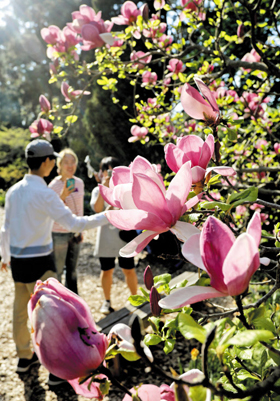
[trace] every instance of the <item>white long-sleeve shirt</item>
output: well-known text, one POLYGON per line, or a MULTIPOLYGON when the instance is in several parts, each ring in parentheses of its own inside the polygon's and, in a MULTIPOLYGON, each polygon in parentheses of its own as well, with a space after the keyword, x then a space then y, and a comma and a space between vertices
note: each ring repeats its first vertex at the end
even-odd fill
POLYGON ((52 238, 51 233, 54 220, 71 232, 79 232, 108 224, 108 221, 104 213, 101 213, 90 216, 76 216, 72 214, 70 210, 53 190, 48 187, 43 178, 30 174, 26 174, 22 180, 10 188, 6 194, 4 223, 2 227, 1 246, 2 263, 9 263, 11 256, 18 258, 36 257, 50 254, 53 249, 52 238))

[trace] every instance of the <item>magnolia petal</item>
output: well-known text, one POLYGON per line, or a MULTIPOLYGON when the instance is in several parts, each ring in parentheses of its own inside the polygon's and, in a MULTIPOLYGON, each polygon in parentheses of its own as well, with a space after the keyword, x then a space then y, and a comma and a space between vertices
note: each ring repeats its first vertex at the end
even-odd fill
POLYGON ((201 269, 205 271, 207 271, 202 260, 200 250, 200 237, 201 233, 199 231, 199 233, 192 236, 185 242, 182 248, 182 253, 185 258, 191 263, 201 269))
POLYGON ((191 117, 195 119, 201 120, 205 120, 204 114, 210 117, 216 118, 216 114, 210 106, 203 98, 196 89, 192 87, 188 84, 185 84, 182 89, 181 96, 181 100, 182 106, 185 112, 191 117))
POLYGON ((181 217, 183 208, 186 200, 190 191, 192 183, 191 168, 191 163, 187 161, 180 169, 172 180, 166 192, 166 200, 168 208, 173 217, 173 221, 177 221, 181 217))
POLYGON ((172 222, 172 216, 170 212, 164 195, 161 190, 158 186, 151 178, 146 175, 137 173, 139 174, 133 174, 132 195, 135 204, 138 209, 143 210, 147 212, 152 213, 160 218, 161 220, 166 222, 166 226, 170 226, 172 222))
POLYGON ((127 209, 125 210, 132 209, 137 209, 132 196, 132 186, 131 182, 130 183, 118 185, 114 188, 113 193, 114 198, 119 204, 121 209, 127 209))
POLYGON ((195 184, 203 180, 206 175, 205 170, 205 169, 199 166, 196 166, 191 169, 192 179, 192 183, 195 184))
POLYGON ((136 209, 131 209, 127 210, 119 210, 107 211, 105 212, 106 216, 111 224, 120 229, 127 230, 151 230, 158 233, 168 230, 166 223, 153 213, 149 213, 145 211, 136 209))
POLYGON ((174 234, 175 234, 178 239, 183 242, 187 241, 191 236, 196 234, 200 233, 200 230, 198 228, 191 224, 186 222, 181 221, 177 221, 176 224, 169 230, 174 234))
POLYGON ((166 145, 164 149, 165 153, 165 159, 170 169, 176 173, 177 173, 180 168, 184 163, 185 159, 185 155, 183 151, 177 146, 171 143, 170 143, 166 145))
POLYGON ((144 231, 127 244, 127 245, 120 249, 119 254, 120 256, 125 257, 133 257, 135 256, 145 248, 151 240, 155 238, 158 234, 158 233, 151 231, 144 231))
POLYGON ((113 191, 112 189, 105 186, 101 184, 98 184, 99 190, 102 197, 105 201, 106 202, 110 205, 117 207, 117 205, 114 199, 113 195, 113 191))
POLYGON ((105 43, 111 45, 109 46, 113 46, 115 41, 115 40, 111 33, 107 32, 106 33, 102 33, 99 35, 101 38, 105 43))
POLYGON ((209 146, 205 141, 204 143, 201 150, 200 158, 198 164, 200 166, 205 169, 207 168, 207 166, 211 159, 212 155, 211 150, 209 146))
POLYGON ((195 196, 188 200, 185 204, 185 206, 183 210, 183 214, 188 210, 190 209, 198 203, 201 199, 201 198, 204 194, 204 192, 201 192, 201 193, 195 196))
POLYGON ((130 175, 130 168, 125 166, 117 166, 119 167, 115 167, 112 172, 112 180, 110 180, 114 186, 131 182, 130 175))
POLYGON ((215 140, 213 135, 211 134, 209 134, 206 139, 205 142, 209 147, 211 152, 211 156, 213 154, 215 146, 215 140))
POLYGON ((229 295, 233 296, 242 294, 248 287, 251 277, 260 266, 259 251, 254 238, 246 233, 242 233, 236 240, 225 259, 223 267, 224 282, 227 287, 229 295))
POLYGON ((260 214, 259 212, 255 212, 250 221, 247 228, 247 234, 251 235, 254 239, 257 247, 259 246, 261 239, 261 219, 260 214))
POLYGON ((214 111, 218 113, 219 113, 219 108, 216 101, 214 94, 210 90, 206 84, 200 79, 196 77, 194 79, 196 83, 196 84, 203 95, 209 103, 214 111))
POLYGON ((214 298, 219 297, 224 297, 228 295, 223 293, 222 293, 211 287, 192 286, 188 287, 185 287, 181 289, 176 290, 166 297, 160 300, 158 304, 161 308, 166 309, 175 309, 198 302, 202 301, 206 299, 214 298))
POLYGON ((139 173, 146 174, 146 170, 152 170, 153 172, 153 167, 151 163, 148 160, 141 156, 137 156, 133 161, 130 167, 132 175, 133 174, 139 173))
MULTIPOLYGON (((91 378, 90 378, 85 382, 81 385, 79 383, 79 378, 77 378, 72 380, 68 380, 68 383, 72 386, 76 393, 76 394, 81 395, 86 398, 90 399, 94 398, 98 400, 103 400, 103 396, 99 388, 100 383, 96 383, 92 382, 90 386, 90 391, 88 388, 91 378)), ((101 376, 105 377, 104 375, 101 376)))
MULTIPOLYGON (((154 385, 150 384, 142 384, 141 386, 137 388, 137 391, 135 388, 131 388, 130 391, 132 394, 136 394, 136 392, 141 401, 158 401, 162 400, 160 388, 154 385)), ((132 401, 132 397, 130 395, 126 394, 122 401, 132 401)))
POLYGON ((200 249, 203 262, 211 278, 211 286, 222 292, 227 292, 227 288, 223 279, 223 267, 224 261, 235 240, 235 237, 229 227, 213 216, 209 216, 204 224, 200 241, 200 249))
POLYGON ((208 173, 213 170, 214 171, 219 174, 223 176, 232 176, 236 175, 236 171, 232 168, 227 166, 217 166, 215 167, 211 167, 206 169, 205 177, 208 173))
POLYGON ((260 263, 266 266, 268 266, 270 264, 271 260, 270 259, 266 257, 262 257, 261 259, 260 257, 260 263))
POLYGON ((177 145, 187 156, 188 160, 190 160, 192 164, 192 167, 198 165, 199 163, 200 157, 204 142, 201 138, 195 135, 188 135, 177 140, 177 145))

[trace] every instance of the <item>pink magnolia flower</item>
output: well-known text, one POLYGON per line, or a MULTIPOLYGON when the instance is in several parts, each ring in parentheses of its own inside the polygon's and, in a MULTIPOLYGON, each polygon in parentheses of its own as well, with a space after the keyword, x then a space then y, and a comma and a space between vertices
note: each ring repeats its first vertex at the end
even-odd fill
POLYGON ((69 88, 69 86, 64 80, 61 85, 61 92, 65 98, 66 102, 71 102, 84 95, 90 95, 91 92, 87 91, 79 90, 74 90, 70 91, 69 88))
POLYGON ((40 119, 34 121, 29 127, 29 129, 31 133, 31 137, 33 138, 41 136, 45 137, 49 140, 51 139, 50 136, 51 133, 53 129, 53 124, 49 121, 45 119, 40 118, 40 119))
POLYGON ((204 99, 197 90, 189 85, 190 84, 185 84, 182 89, 181 96, 181 100, 182 106, 186 113, 191 117, 195 119, 202 120, 208 123, 208 125, 214 124, 216 125, 219 121, 220 112, 216 101, 214 93, 198 78, 194 78, 197 85, 204 97, 204 99))
POLYGON ((209 216, 203 226, 202 232, 195 235, 188 239, 183 246, 182 251, 185 258, 192 263, 207 272, 211 280, 211 287, 206 287, 198 286, 186 287, 175 292, 160 301, 159 304, 162 308, 174 309, 210 298, 240 295, 247 289, 252 276, 259 267, 261 263, 269 263, 266 257, 260 260, 258 248, 261 238, 261 223, 260 214, 255 212, 248 226, 246 233, 242 234, 236 239, 228 226, 213 216, 209 216))
POLYGON ((138 125, 134 125, 131 127, 131 131, 132 137, 131 136, 128 140, 128 142, 134 142, 143 139, 147 142, 149 141, 149 138, 147 137, 148 131, 148 129, 144 127, 139 127, 138 125))
POLYGON ((43 39, 47 43, 52 45, 52 47, 49 47, 47 51, 47 56, 52 59, 58 58, 54 55, 57 53, 68 53, 73 54, 76 60, 78 56, 75 50, 73 50, 73 47, 80 42, 80 39, 78 38, 76 33, 72 31, 68 26, 64 27, 62 31, 56 26, 50 26, 47 28, 43 28, 41 31, 41 35, 43 39))
POLYGON ((60 28, 54 25, 52 25, 47 28, 42 28, 41 31, 41 35, 44 41, 49 44, 54 45, 56 45, 61 39, 61 32, 60 28))
POLYGON ((156 73, 155 72, 145 71, 142 75, 142 86, 152 86, 156 85, 158 77, 156 73))
POLYGON ((275 153, 278 154, 280 153, 280 143, 275 143, 274 146, 275 153))
MULTIPOLYGON (((250 63, 254 62, 258 62, 262 59, 261 58, 258 53, 257 53, 255 49, 252 49, 250 53, 246 53, 241 60, 241 61, 252 62, 250 63)), ((249 70, 250 72, 250 69, 249 70)))
POLYGON ((181 6, 192 11, 197 11, 198 8, 204 0, 181 0, 181 6))
POLYGON ((262 150, 263 150, 263 147, 265 147, 269 144, 268 143, 267 141, 263 139, 259 139, 256 143, 255 148, 262 150))
POLYGON ((122 5, 121 9, 121 13, 118 17, 114 17, 110 20, 117 25, 132 25, 137 22, 136 21, 138 16, 141 15, 145 18, 147 17, 147 4, 145 4, 138 9, 136 5, 131 1, 127 1, 122 5))
POLYGON ((224 176, 231 176, 236 174, 233 168, 225 166, 206 167, 210 161, 214 151, 214 138, 212 134, 209 134, 205 142, 199 137, 195 135, 190 135, 178 138, 176 145, 172 143, 167 144, 164 149, 166 161, 171 170, 177 173, 183 164, 189 161, 191 162, 192 183, 194 184, 203 180, 212 170, 224 176))
POLYGON ((138 156, 129 167, 118 167, 114 168, 109 188, 99 184, 100 193, 106 202, 122 210, 114 210, 106 212, 106 215, 111 224, 121 229, 128 230, 134 229, 145 230, 120 250, 120 255, 126 257, 130 257, 134 256, 144 249, 149 242, 159 234, 170 230, 182 241, 198 231, 193 225, 179 220, 182 215, 199 201, 200 196, 196 196, 186 202, 192 184, 190 163, 185 163, 180 169, 166 190, 161 175, 157 174, 154 167, 144 158, 138 156))
POLYGON ((94 10, 94 9, 86 5, 82 5, 79 7, 79 11, 76 11, 72 13, 72 18, 73 22, 71 23, 67 23, 67 26, 75 32, 77 33, 81 33, 81 30, 84 25, 89 23, 93 21, 97 22, 101 21, 101 12, 100 10, 97 14, 94 10))
MULTIPOLYGON (((32 339, 35 351, 41 363, 52 373, 68 381, 74 388, 78 388, 78 378, 86 376, 95 371, 99 366, 103 362, 108 345, 108 341, 106 335, 99 333, 91 314, 89 307, 83 299, 66 288, 54 278, 50 278, 44 282, 38 280, 34 288, 34 292, 28 304, 28 312, 32 328, 32 339)), ((102 395, 97 385, 93 385, 90 390, 94 397, 100 399, 102 395)))
POLYGON ((245 31, 245 27, 243 23, 241 24, 239 24, 237 30, 237 35, 239 38, 243 38, 245 31))
POLYGON ((147 53, 140 51, 137 52, 133 51, 130 55, 130 60, 134 62, 132 66, 134 68, 143 69, 145 66, 145 64, 149 64, 152 59, 152 56, 147 53))
POLYGON ((154 0, 154 6, 155 10, 159 10, 163 8, 165 5, 165 0, 154 0))
POLYGON ((47 114, 48 114, 51 108, 50 103, 47 98, 43 95, 40 95, 39 100, 40 105, 41 109, 41 111, 46 113, 47 114))
MULTIPOLYGON (((167 67, 168 70, 172 72, 171 73, 170 75, 176 74, 177 75, 185 70, 185 68, 182 61, 177 59, 173 59, 169 60, 169 65, 167 67)), ((169 74, 168 75, 169 77, 169 74)))
MULTIPOLYGON (((203 372, 198 369, 192 369, 179 376, 179 378, 189 383, 191 383, 203 380, 204 376, 203 372)), ((200 401, 211 401, 211 390, 207 389, 206 390, 206 394, 205 398, 200 401)), ((188 401, 192 401, 189 394, 190 390, 190 388, 187 384, 183 386, 185 391, 188 396, 188 401)), ((173 391, 175 386, 173 382, 170 387, 173 391)))

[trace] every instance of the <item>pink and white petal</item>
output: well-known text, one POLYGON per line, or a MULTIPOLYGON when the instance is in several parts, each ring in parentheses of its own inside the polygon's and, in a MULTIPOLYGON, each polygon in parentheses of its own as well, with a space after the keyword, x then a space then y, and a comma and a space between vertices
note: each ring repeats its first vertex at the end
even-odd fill
POLYGON ((133 199, 135 204, 138 209, 146 211, 154 214, 160 218, 161 220, 166 222, 166 226, 170 226, 172 222, 172 216, 168 208, 166 200, 164 195, 161 190, 158 186, 151 178, 146 175, 138 173, 133 175, 132 194, 133 199))
POLYGON ((117 205, 114 199, 113 193, 113 189, 107 187, 101 184, 98 184, 99 190, 102 197, 107 203, 115 207, 117 207, 117 205))
POLYGON ((183 208, 192 186, 191 162, 186 162, 180 169, 170 183, 165 196, 168 208, 173 217, 173 222, 177 221, 181 217, 183 208))
POLYGON ((198 165, 205 169, 207 168, 209 162, 210 162, 212 155, 211 150, 209 146, 205 141, 202 147, 200 156, 199 160, 198 165))
POLYGON ((192 87, 188 84, 185 84, 182 89, 181 96, 181 100, 182 106, 185 112, 194 119, 203 120, 205 119, 204 114, 211 117, 216 118, 216 113, 212 109, 209 104, 205 101, 196 89, 192 87))
POLYGON ((261 239, 261 219, 260 214, 259 212, 255 212, 250 221, 247 228, 247 234, 251 235, 254 239, 257 247, 259 247, 259 246, 261 239))
POLYGON ((212 155, 214 151, 215 143, 214 136, 211 134, 209 134, 206 139, 205 142, 209 147, 211 152, 211 156, 212 155))
POLYGON ((137 6, 131 1, 127 1, 122 5, 121 10, 121 14, 124 16, 128 18, 137 10, 137 6))
POLYGON ((223 176, 232 176, 236 175, 236 171, 232 168, 227 166, 214 166, 216 167, 211 167, 206 169, 205 178, 209 172, 213 170, 214 171, 219 174, 223 176))
POLYGON ((92 8, 88 6, 83 4, 84 5, 81 5, 79 9, 82 16, 87 18, 89 21, 93 21, 96 20, 96 15, 95 10, 94 12, 93 8, 92 8))
POLYGON ((180 148, 191 162, 193 167, 200 164, 199 163, 200 157, 204 142, 201 138, 195 135, 189 135, 182 138, 178 141, 177 142, 178 147, 180 148))
POLYGON ((206 299, 214 298, 219 297, 224 297, 228 295, 223 293, 222 293, 211 287, 193 286, 185 287, 181 289, 175 291, 166 297, 160 300, 158 304, 161 308, 166 309, 175 309, 198 302, 202 301, 206 299))
POLYGON ((111 33, 107 32, 105 33, 101 33, 100 36, 103 41, 107 44, 109 44, 109 46, 113 46, 115 41, 115 40, 112 35, 111 33))
POLYGON ((200 248, 200 237, 201 233, 199 232, 200 233, 191 236, 184 244, 182 248, 182 253, 185 258, 191 263, 201 269, 205 271, 207 271, 206 267, 205 267, 201 257, 200 248))
POLYGON ((105 212, 106 216, 110 223, 120 229, 127 230, 151 230, 158 233, 169 230, 165 223, 157 216, 151 213, 142 210, 134 209, 128 210, 119 210, 107 211, 105 212))
POLYGON ((125 166, 117 166, 119 167, 115 167, 112 172, 112 179, 111 181, 110 179, 110 184, 112 180, 114 186, 127 183, 132 182, 130 178, 130 168, 125 166))
POLYGON ((118 185, 114 188, 113 193, 113 197, 116 203, 118 203, 121 209, 126 209, 124 210, 133 209, 137 209, 132 196, 132 185, 133 184, 129 183, 128 184, 124 184, 118 185))
POLYGON ((263 265, 268 266, 270 264, 271 260, 269 258, 265 257, 261 257, 260 259, 260 263, 263 265))
POLYGON ((183 208, 182 213, 183 214, 188 210, 190 209, 198 203, 201 199, 204 194, 204 192, 201 192, 201 193, 195 196, 190 199, 185 203, 185 207, 183 208))
POLYGON ((203 262, 211 278, 211 286, 222 292, 227 292, 227 287, 224 282, 223 271, 223 267, 224 261, 235 241, 235 237, 229 227, 213 216, 209 216, 203 226, 200 242, 200 251, 203 262))
POLYGON ((120 256, 125 257, 133 257, 135 256, 145 248, 151 240, 155 238, 158 234, 158 232, 154 232, 148 230, 143 232, 136 237, 126 245, 122 248, 120 249, 119 254, 120 256))
MULTIPOLYGON (((73 388, 76 393, 77 394, 89 399, 95 398, 97 400, 101 400, 103 399, 103 395, 99 389, 99 383, 91 383, 90 388, 89 390, 88 387, 91 379, 90 377, 87 381, 80 385, 79 382, 79 378, 77 378, 72 380, 68 380, 68 382, 73 388)), ((102 375, 102 376, 106 377, 103 375, 102 375)))
POLYGON ((192 179, 192 183, 195 184, 203 180, 206 175, 205 171, 206 170, 199 166, 196 166, 191 169, 192 179))
POLYGON ((166 190, 162 176, 158 174, 155 170, 146 170, 145 175, 146 175, 154 181, 158 186, 161 190, 164 196, 165 196, 166 192, 166 190))
POLYGON ((166 145, 164 149, 165 153, 165 158, 166 162, 170 169, 176 173, 177 173, 180 168, 187 160, 185 160, 185 155, 183 151, 177 146, 171 143, 170 143, 166 145))
POLYGON ((190 237, 199 233, 200 233, 200 230, 198 228, 191 224, 186 222, 181 221, 177 221, 176 223, 170 230, 179 240, 183 242, 187 241, 190 237))
POLYGON ((212 108, 215 112, 219 113, 219 108, 218 106, 213 92, 211 92, 207 85, 200 79, 195 77, 194 79, 196 83, 196 84, 203 95, 210 104, 212 108))
POLYGON ((145 175, 147 170, 152 170, 153 172, 153 167, 151 163, 148 160, 141 156, 137 156, 133 161, 130 166, 131 174, 141 173, 145 175))
POLYGON ((256 244, 254 238, 246 233, 242 233, 237 239, 231 248, 224 262, 223 271, 224 281, 227 287, 229 295, 233 296, 242 294, 248 287, 251 278, 260 265, 259 252, 256 244))

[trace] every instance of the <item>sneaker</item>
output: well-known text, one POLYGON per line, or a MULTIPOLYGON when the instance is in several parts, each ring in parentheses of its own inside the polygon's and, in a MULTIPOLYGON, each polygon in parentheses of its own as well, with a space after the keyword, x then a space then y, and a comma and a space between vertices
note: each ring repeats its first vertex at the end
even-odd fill
POLYGON ((56 386, 67 382, 66 380, 58 377, 50 373, 49 376, 47 384, 50 386, 56 386))
POLYGON ((32 366, 36 364, 40 363, 36 354, 37 353, 33 353, 33 355, 31 359, 19 358, 18 364, 16 370, 17 373, 23 373, 28 372, 31 367, 32 366))
POLYGON ((106 315, 110 314, 110 313, 114 312, 114 310, 111 306, 111 305, 110 301, 105 300, 102 305, 100 309, 100 312, 106 315))

